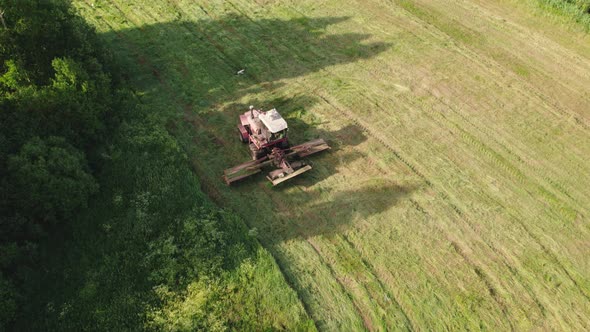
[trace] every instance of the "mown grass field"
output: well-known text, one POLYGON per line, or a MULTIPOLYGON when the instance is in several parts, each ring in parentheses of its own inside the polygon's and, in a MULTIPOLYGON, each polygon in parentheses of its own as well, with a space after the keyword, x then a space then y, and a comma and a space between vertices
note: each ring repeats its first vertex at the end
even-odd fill
POLYGON ((534 1, 488 0, 253 1, 240 0, 222 1, 78 1, 74 4, 135 75, 128 78, 143 102, 162 107, 162 117, 169 117, 170 130, 181 139, 206 192, 219 205, 238 213, 272 254, 319 330, 480 330, 588 330, 590 324, 590 36, 543 13, 534 1), (262 175, 230 188, 220 179, 224 169, 249 159, 247 149, 238 142, 235 132, 236 117, 251 104, 265 109, 276 107, 289 121, 293 143, 323 136, 334 147, 331 151, 312 159, 315 169, 283 186, 271 188, 262 175), (234 75, 244 67, 246 75, 234 75))

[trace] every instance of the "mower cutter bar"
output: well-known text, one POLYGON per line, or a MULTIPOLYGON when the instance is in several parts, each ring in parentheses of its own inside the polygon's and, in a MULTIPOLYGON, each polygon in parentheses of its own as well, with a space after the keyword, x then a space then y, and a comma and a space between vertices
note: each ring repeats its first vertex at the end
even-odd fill
POLYGON ((290 151, 295 153, 301 158, 320 152, 331 148, 324 140, 320 138, 321 139, 316 139, 290 148, 290 151))
MULTIPOLYGON (((269 156, 265 156, 257 160, 249 161, 226 170, 224 172, 223 178, 228 185, 237 181, 261 172, 262 168, 273 165, 273 160, 269 160, 269 156)), ((302 158, 331 148, 329 146, 323 139, 316 139, 311 141, 295 146, 289 148, 285 150, 284 158, 291 159, 297 157, 302 158)), ((311 166, 307 165, 284 177, 270 181, 275 185, 301 174, 311 169, 311 166)))
POLYGON ((282 177, 277 178, 273 180, 270 176, 267 176, 267 179, 275 186, 283 182, 295 177, 313 168, 309 165, 305 165, 292 173, 282 177))

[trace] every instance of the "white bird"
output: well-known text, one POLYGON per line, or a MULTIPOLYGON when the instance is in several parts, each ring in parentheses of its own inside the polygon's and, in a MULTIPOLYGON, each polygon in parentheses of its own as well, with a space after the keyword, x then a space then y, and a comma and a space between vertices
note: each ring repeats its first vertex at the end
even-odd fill
POLYGON ((242 69, 240 70, 235 74, 240 75, 244 74, 245 70, 246 69, 242 69))

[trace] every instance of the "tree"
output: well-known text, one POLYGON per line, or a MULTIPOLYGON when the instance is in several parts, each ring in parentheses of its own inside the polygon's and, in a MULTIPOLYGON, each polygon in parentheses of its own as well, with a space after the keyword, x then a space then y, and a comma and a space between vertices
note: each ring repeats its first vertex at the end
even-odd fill
POLYGON ((25 144, 17 155, 10 157, 8 162, 9 184, 11 195, 20 214, 38 220, 47 222, 67 218, 77 209, 86 206, 89 197, 98 190, 98 185, 90 174, 84 154, 70 145, 62 137, 50 137, 45 140, 35 137, 25 144))

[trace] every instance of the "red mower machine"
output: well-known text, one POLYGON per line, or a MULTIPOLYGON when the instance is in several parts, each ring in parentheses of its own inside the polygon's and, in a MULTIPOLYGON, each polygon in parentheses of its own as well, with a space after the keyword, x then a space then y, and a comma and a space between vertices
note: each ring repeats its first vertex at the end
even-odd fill
POLYGON ((273 167, 274 169, 268 173, 267 178, 275 185, 299 175, 311 169, 311 165, 307 164, 302 158, 331 148, 323 139, 318 139, 294 146, 290 146, 287 135, 288 129, 287 123, 275 108, 265 112, 257 110, 250 106, 250 110, 239 116, 240 122, 238 126, 239 138, 241 142, 247 143, 253 160, 224 171, 224 180, 228 185, 234 182, 258 173, 265 167, 273 167))

